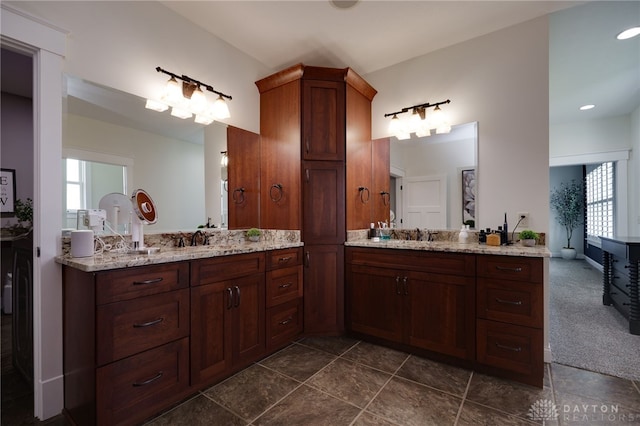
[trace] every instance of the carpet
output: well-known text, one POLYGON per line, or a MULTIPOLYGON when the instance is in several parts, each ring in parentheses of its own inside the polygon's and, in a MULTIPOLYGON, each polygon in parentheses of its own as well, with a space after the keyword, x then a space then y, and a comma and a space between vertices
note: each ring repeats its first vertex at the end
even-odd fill
POLYGON ((550 293, 549 320, 550 324, 549 337, 553 362, 627 379, 640 381, 640 336, 629 334, 627 320, 614 307, 602 305, 602 273, 584 260, 566 260, 559 258, 550 258, 549 279, 550 293))

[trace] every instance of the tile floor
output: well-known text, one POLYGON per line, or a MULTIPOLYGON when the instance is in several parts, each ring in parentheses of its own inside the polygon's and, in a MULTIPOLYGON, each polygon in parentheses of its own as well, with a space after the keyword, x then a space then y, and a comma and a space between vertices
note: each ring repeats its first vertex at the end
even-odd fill
POLYGON ((544 388, 540 389, 479 374, 345 337, 303 339, 208 389, 201 392, 169 411, 148 422, 147 426, 174 425, 401 425, 520 425, 539 424, 558 425, 617 425, 640 424, 640 384, 557 364, 547 365, 544 388), (549 409, 557 409, 558 416, 553 421, 549 409), (530 413, 537 414, 538 420, 531 417, 530 413))

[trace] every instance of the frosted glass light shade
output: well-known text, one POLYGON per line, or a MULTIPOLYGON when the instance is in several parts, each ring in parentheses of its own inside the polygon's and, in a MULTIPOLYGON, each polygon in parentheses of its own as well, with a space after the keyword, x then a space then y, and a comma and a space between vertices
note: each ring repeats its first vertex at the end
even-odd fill
POLYGON ((183 98, 182 93, 182 88, 181 86, 174 77, 170 77, 172 78, 167 82, 164 95, 162 99, 171 104, 174 104, 182 101, 183 98))
POLYGON ((193 113, 198 114, 205 111, 207 107, 207 100, 205 95, 198 86, 193 92, 191 96, 189 108, 193 113))
POLYGON ((230 118, 230 113, 227 105, 223 98, 219 96, 214 103, 212 107, 213 114, 215 118, 221 119, 230 118))

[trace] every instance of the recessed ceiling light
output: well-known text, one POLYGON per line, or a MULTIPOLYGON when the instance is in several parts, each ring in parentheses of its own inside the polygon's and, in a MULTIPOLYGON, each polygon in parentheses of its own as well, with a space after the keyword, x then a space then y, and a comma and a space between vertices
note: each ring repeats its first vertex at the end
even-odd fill
POLYGON ((619 40, 624 40, 632 38, 639 35, 640 33, 640 27, 632 27, 619 33, 616 38, 619 40))
POLYGON ((337 8, 342 9, 348 9, 354 6, 358 3, 359 0, 330 0, 330 3, 337 8))
POLYGON ((593 104, 588 104, 580 107, 579 109, 583 111, 592 109, 596 106, 593 104))

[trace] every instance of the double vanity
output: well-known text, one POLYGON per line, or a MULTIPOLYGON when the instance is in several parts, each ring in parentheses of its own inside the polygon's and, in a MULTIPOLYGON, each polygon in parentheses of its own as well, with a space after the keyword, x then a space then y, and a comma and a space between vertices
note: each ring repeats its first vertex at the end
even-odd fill
MULTIPOLYGON (((303 286, 305 248, 296 231, 266 231, 260 243, 245 242, 242 231, 214 231, 211 246, 175 247, 171 238, 155 255, 103 254, 85 258, 73 258, 67 253, 56 260, 63 265, 65 410, 75 424, 138 424, 194 393, 214 384, 305 335, 303 308, 313 304, 303 286)), ((549 252, 545 247, 497 247, 441 241, 430 242, 390 240, 382 242, 350 238, 345 244, 344 329, 348 335, 447 362, 542 387, 543 371, 543 273, 549 252)))

